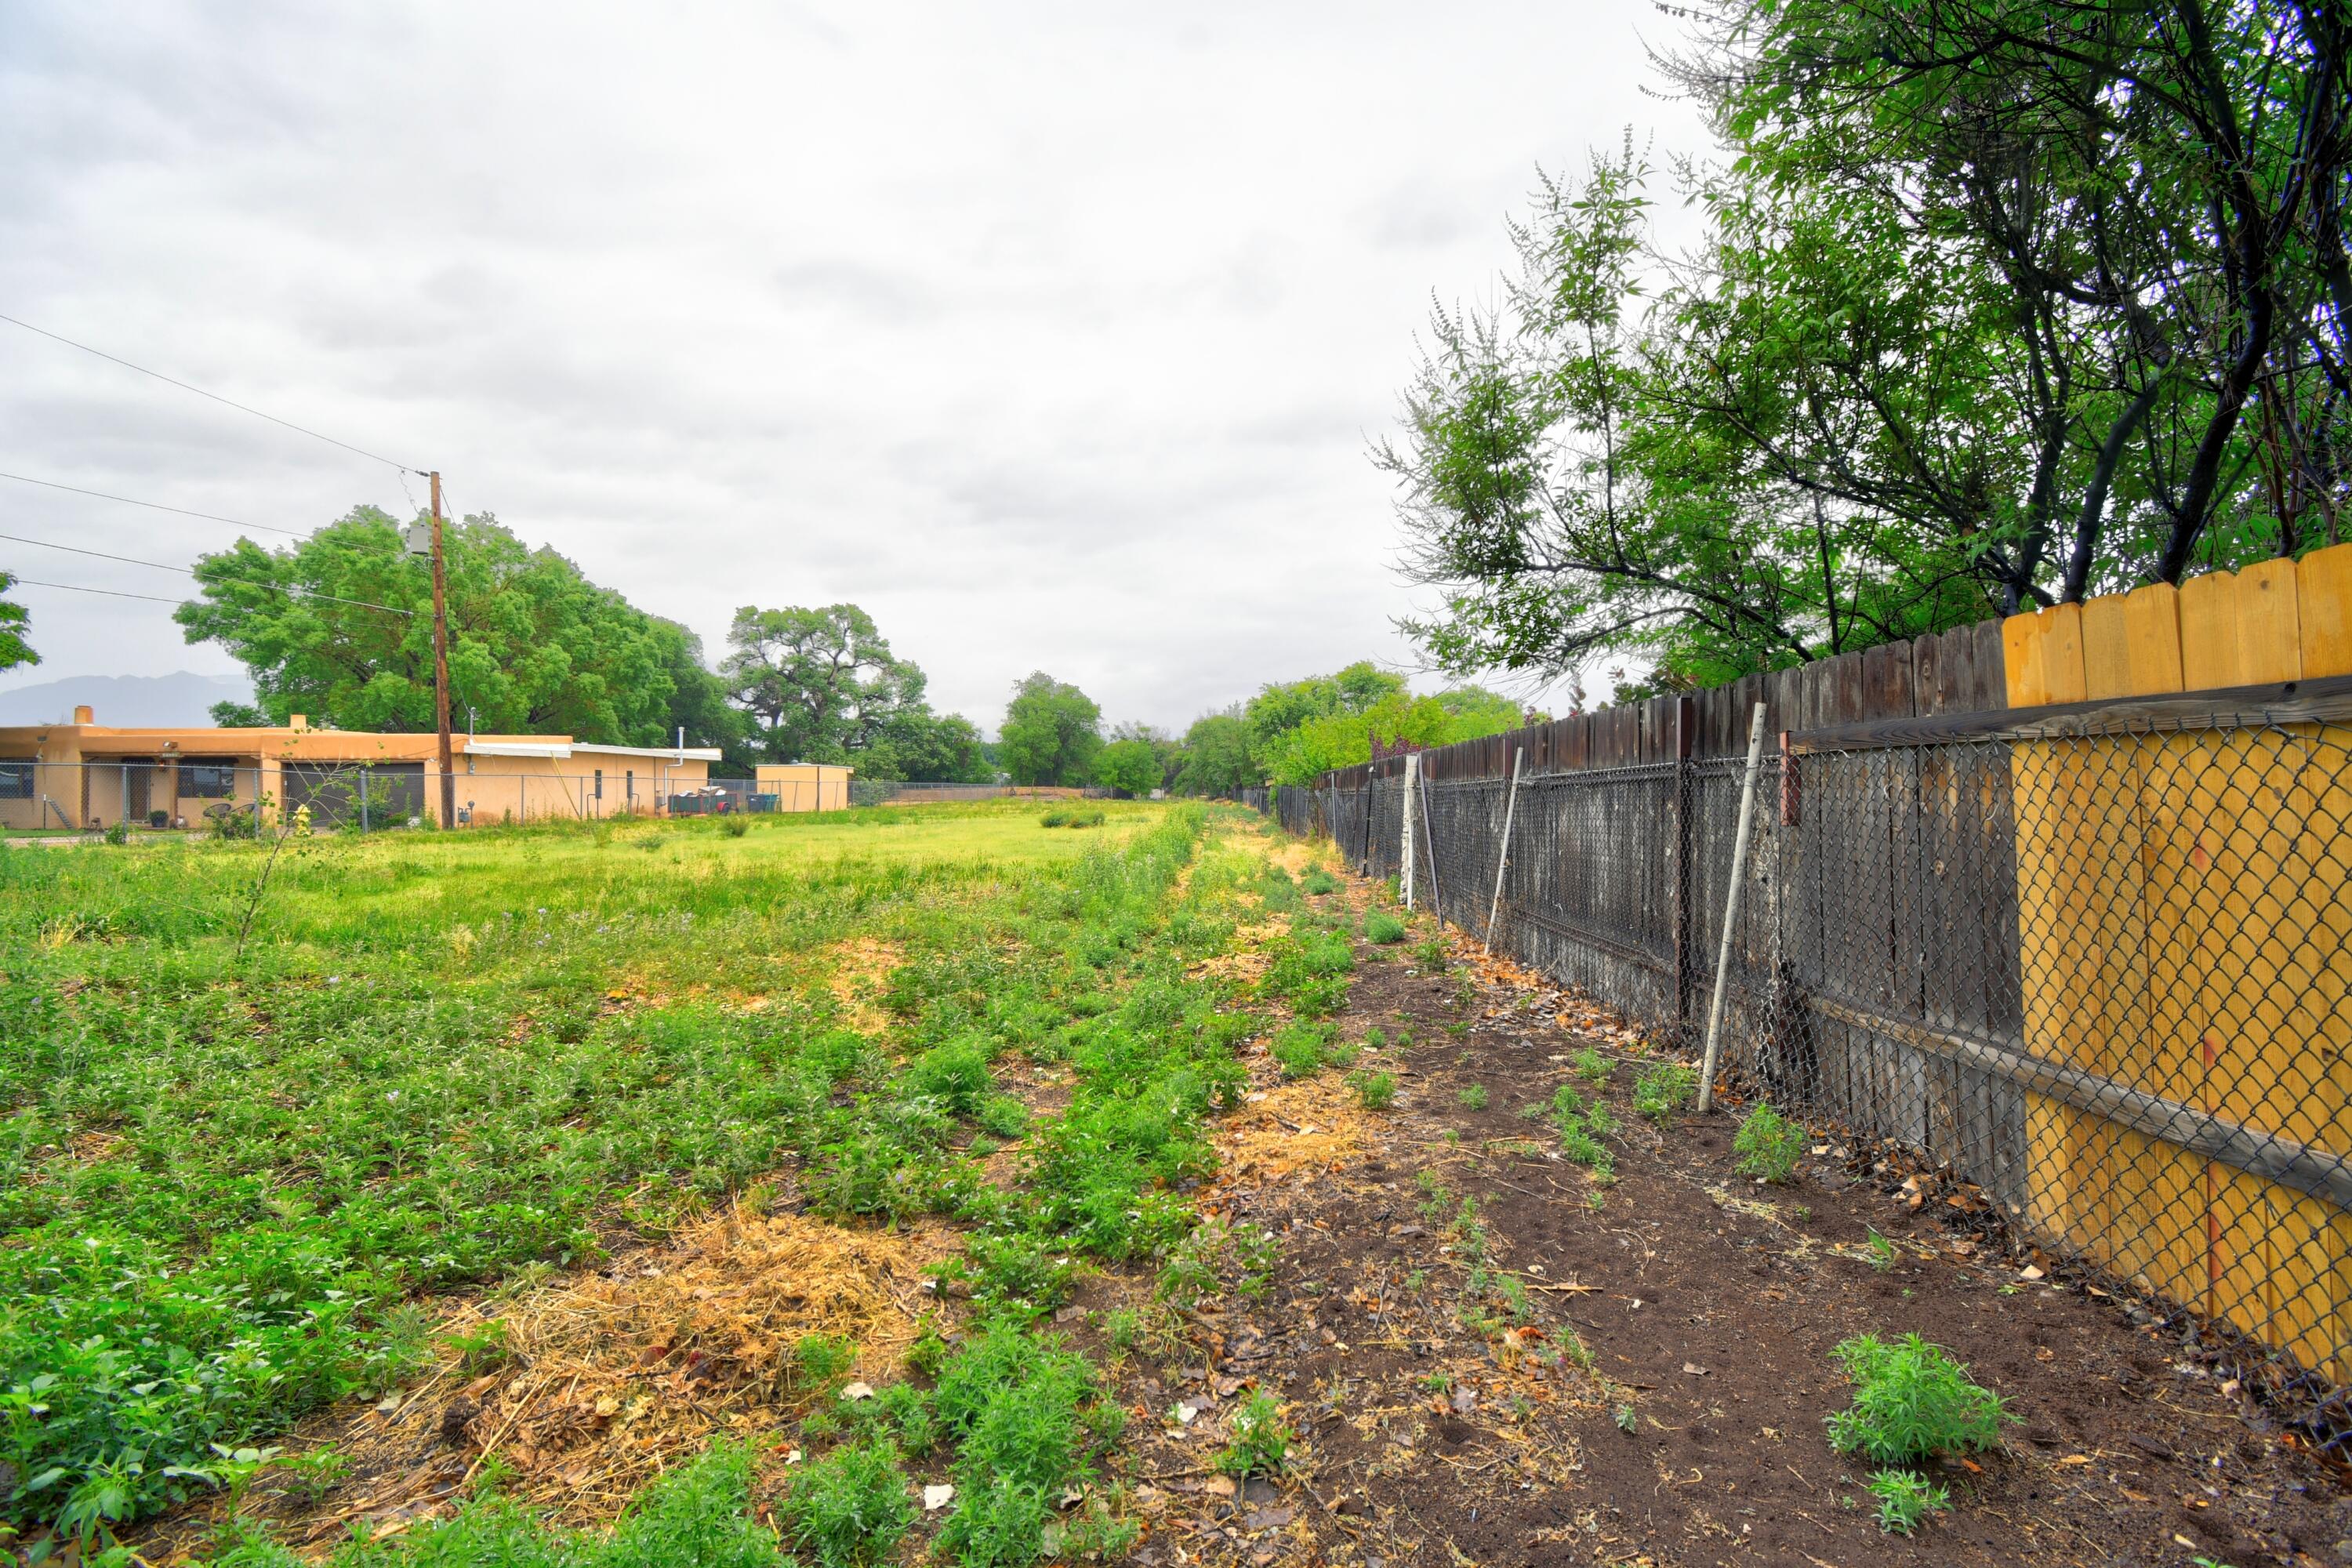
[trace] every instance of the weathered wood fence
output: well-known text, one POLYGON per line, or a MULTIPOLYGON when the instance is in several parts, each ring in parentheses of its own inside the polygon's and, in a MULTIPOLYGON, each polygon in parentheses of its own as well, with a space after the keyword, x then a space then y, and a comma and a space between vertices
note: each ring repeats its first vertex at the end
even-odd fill
MULTIPOLYGON (((2352 544, 2170 587, 2158 586, 1419 753, 1414 811, 1417 901, 1483 935, 1500 863, 1496 948, 1678 1036, 1703 1023, 1727 887, 1748 721, 1761 701, 1772 741, 1731 951, 1730 1059, 1776 1098, 1917 1148, 1981 1185, 2029 1232, 2263 1342, 2316 1377, 2352 1382, 2352 544), (1526 760, 1507 861, 1501 833, 1513 761, 1526 760)), ((1407 763, 1397 757, 1339 771, 1267 802, 1287 828, 1327 835, 1363 872, 1386 876, 1403 867, 1407 763)))

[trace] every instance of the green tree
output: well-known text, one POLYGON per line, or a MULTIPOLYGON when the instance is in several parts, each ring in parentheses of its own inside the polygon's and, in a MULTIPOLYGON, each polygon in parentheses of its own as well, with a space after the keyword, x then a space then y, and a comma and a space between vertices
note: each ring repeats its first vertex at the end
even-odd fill
MULTIPOLYGON (((689 744, 725 743, 715 712, 716 689, 683 629, 644 614, 616 593, 587 582, 573 563, 549 549, 531 550, 486 512, 446 528, 453 721, 488 732, 558 732, 595 743, 669 744, 682 724, 689 744)), ((287 549, 267 550, 246 540, 196 562, 199 595, 174 611, 188 642, 217 642, 249 668, 257 707, 278 724, 298 710, 321 725, 404 732, 428 731, 435 724, 429 563, 406 554, 393 518, 364 506, 287 549)))
POLYGON ((1361 713, 1388 698, 1403 694, 1406 688, 1402 677, 1381 669, 1370 660, 1355 662, 1330 675, 1265 686, 1245 705, 1242 713, 1255 759, 1262 764, 1283 737, 1308 720, 1337 713, 1361 713))
POLYGON ((1075 686, 1056 680, 1043 672, 1034 673, 1017 685, 999 733, 1000 763, 1018 785, 1078 785, 1090 781, 1093 757, 1101 745, 1099 707, 1075 686))
POLYGON ((1412 697, 1402 693, 1388 696, 1364 712, 1338 712, 1306 721, 1277 742, 1271 752, 1270 776, 1276 784, 1305 785, 1327 770, 1368 761, 1375 734, 1387 745, 1404 742, 1426 748, 1495 734, 1517 726, 1521 716, 1517 705, 1488 692, 1465 687, 1440 696, 1412 697))
POLYGON ((925 676, 913 663, 897 658, 869 616, 855 605, 838 604, 821 607, 739 608, 729 631, 730 652, 719 668, 732 699, 754 719, 761 751, 769 760, 846 763, 876 743, 901 714, 929 712, 924 701, 925 676))
POLYGON ((1133 737, 1110 741, 1095 754, 1092 766, 1094 782, 1106 787, 1125 792, 1132 795, 1146 796, 1162 786, 1161 760, 1150 741, 1133 737))
POLYGON ((270 716, 257 705, 230 700, 211 705, 207 713, 215 725, 222 728, 260 728, 271 724, 270 716))
POLYGON ((1184 763, 1172 788, 1183 795, 1198 796, 1229 796, 1263 783, 1265 777, 1252 759, 1248 728, 1237 712, 1209 714, 1194 721, 1184 735, 1184 763))
POLYGON ((925 711, 902 711, 889 721, 871 746, 857 755, 856 763, 862 776, 877 779, 930 782, 981 783, 992 778, 994 771, 976 727, 958 714, 937 715, 925 711))
MULTIPOLYGON (((40 663, 39 657, 26 638, 25 632, 29 621, 28 611, 23 606, 0 596, 0 669, 40 663)), ((8 574, 0 573, 0 595, 15 585, 16 579, 8 574)))

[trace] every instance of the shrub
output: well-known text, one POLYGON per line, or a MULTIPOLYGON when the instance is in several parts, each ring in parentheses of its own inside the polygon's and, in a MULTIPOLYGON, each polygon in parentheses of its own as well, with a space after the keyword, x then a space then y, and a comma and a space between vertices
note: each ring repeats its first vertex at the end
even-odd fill
POLYGON ((1605 1087, 1610 1080, 1613 1067, 1594 1047, 1587 1046, 1577 1054, 1571 1066, 1574 1075, 1596 1088, 1605 1087))
POLYGON ((926 1052, 910 1065, 906 1085, 913 1094, 936 1100, 950 1114, 967 1117, 977 1113, 992 1089, 988 1054, 976 1041, 967 1037, 950 1041, 926 1052))
POLYGON ((1042 826, 1048 828, 1061 827, 1068 825, 1073 814, 1066 809, 1058 807, 1049 810, 1042 815, 1039 820, 1042 826))
POLYGON ((1278 1474, 1286 1462, 1288 1447, 1295 1436, 1281 1421, 1278 1404, 1263 1388, 1254 1390, 1232 1419, 1232 1439, 1214 1462, 1218 1470, 1238 1478, 1254 1474, 1271 1476, 1278 1474))
POLYGON ((1343 886, 1340 880, 1325 868, 1318 867, 1309 870, 1299 881, 1303 890, 1311 895, 1322 896, 1340 891, 1343 886))
POLYGON ((1856 1389, 1852 1407, 1829 1418, 1830 1438, 1839 1452, 1856 1453, 1881 1466, 1912 1465, 1939 1454, 1998 1447, 2002 1422, 2017 1420, 1998 1394, 1968 1380, 1965 1367, 1914 1332, 1891 1345, 1867 1334, 1841 1342, 1833 1352, 1856 1389))
POLYGON ((1946 1487, 1930 1483, 1916 1473, 1900 1469, 1882 1469, 1873 1474, 1866 1489, 1879 1500, 1878 1523, 1888 1533, 1910 1535, 1929 1514, 1949 1510, 1949 1497, 1946 1487))
POLYGON ((1488 1092, 1483 1084, 1471 1084, 1457 1092, 1457 1101, 1463 1108, 1475 1111, 1486 1109, 1489 1102, 1488 1092))
POLYGON ((1682 1064, 1659 1064, 1645 1069, 1636 1079, 1633 1101, 1636 1112, 1662 1127, 1681 1107, 1694 1099, 1697 1085, 1696 1068, 1682 1064))
POLYGON ((129 842, 131 829, 128 819, 120 819, 105 827, 103 834, 104 842, 112 846, 122 846, 129 842))
POLYGON ((1741 1126, 1735 1139, 1736 1170, 1744 1174, 1759 1177, 1773 1184, 1784 1184, 1792 1176, 1805 1147, 1805 1130, 1786 1119, 1769 1104, 1759 1104, 1741 1126))
POLYGON ((1360 1071, 1349 1076, 1349 1081, 1355 1089, 1362 1107, 1367 1110, 1385 1110, 1393 1105, 1396 1093, 1396 1079, 1392 1073, 1386 1071, 1360 1071))
POLYGON ((868 1445, 845 1444, 798 1471, 780 1510, 786 1532, 827 1568, 858 1568, 879 1561, 892 1550, 912 1522, 913 1511, 894 1446, 885 1440, 868 1445))
POLYGON ((1364 929, 1366 941, 1378 945, 1391 945, 1402 942, 1407 935, 1407 928, 1403 922, 1384 911, 1373 910, 1367 915, 1364 929))
POLYGON ((751 826, 748 816, 730 813, 720 819, 722 830, 728 837, 740 838, 747 836, 751 826))

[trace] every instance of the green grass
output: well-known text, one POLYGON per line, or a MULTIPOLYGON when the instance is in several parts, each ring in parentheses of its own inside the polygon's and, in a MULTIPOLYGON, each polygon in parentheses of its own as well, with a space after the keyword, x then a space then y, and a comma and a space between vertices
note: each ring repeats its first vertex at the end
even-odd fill
MULTIPOLYGON (((1259 862, 1236 851, 1199 858, 1199 808, 1112 805, 1101 833, 1052 833, 1015 804, 761 819, 740 838, 706 823, 625 823, 289 841, 256 901, 266 843, 0 852, 0 1149, 7 1247, 0 1251, 0 1454, 26 1482, 3 1506, 15 1521, 87 1521, 94 1530, 205 1489, 215 1448, 261 1442, 324 1402, 392 1388, 419 1363, 429 1328, 414 1297, 489 1284, 525 1266, 589 1262, 615 1226, 656 1235, 778 1168, 799 1167, 818 1211, 852 1224, 935 1212, 964 1226, 982 1318, 1024 1342, 1088 1259, 1153 1258, 1179 1244, 1193 1222, 1180 1188, 1214 1167, 1202 1120, 1246 1082, 1234 1048, 1262 1028, 1248 986, 1189 973, 1229 943, 1259 862), (1076 1081, 1067 1110, 1035 1125, 992 1090, 989 1064, 1007 1051, 1068 1062, 1076 1081), (1019 1188, 1001 1193, 955 1152, 981 1130, 1025 1139, 1019 1188), (842 994, 834 983, 851 939, 887 956, 842 994)), ((1076 1375, 1003 1383, 988 1399, 918 1413, 973 1478, 952 1528, 962 1562, 1021 1561, 1016 1525, 1087 1470, 1108 1420, 1076 1375), (992 1479, 1066 1415, 1085 1429, 1002 1489, 992 1479)), ((1297 942, 1282 993, 1300 1013, 1343 999, 1346 948, 1297 942)), ((526 1529, 488 1501, 464 1529, 526 1529)), ((803 1355, 813 1384, 839 1373, 837 1350, 803 1355)))

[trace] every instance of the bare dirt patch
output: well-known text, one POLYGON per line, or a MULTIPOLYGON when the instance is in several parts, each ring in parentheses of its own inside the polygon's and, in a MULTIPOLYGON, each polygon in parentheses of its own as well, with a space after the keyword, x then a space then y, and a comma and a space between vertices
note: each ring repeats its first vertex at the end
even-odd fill
MULTIPOLYGON (((1273 1089, 1218 1131, 1227 1163, 1202 1205, 1274 1234, 1280 1260, 1262 1298, 1230 1297, 1194 1315, 1183 1350, 1123 1363, 1138 1512, 1149 1524, 1139 1563, 1608 1564, 1925 1564, 2272 1563, 2306 1568, 2351 1563, 2352 1497, 2200 1353, 2192 1324, 2044 1272, 2032 1278, 1964 1190, 1822 1127, 1792 1184, 1768 1188, 1732 1171, 1738 1112, 1651 1126, 1632 1111, 1637 1068, 1663 1056, 1613 1014, 1455 943, 1475 985, 1465 1003, 1454 974, 1422 973, 1403 952, 1363 949, 1342 1037, 1412 1036, 1363 1059, 1402 1083, 1395 1110, 1356 1114, 1346 1150, 1284 1160, 1317 1116, 1300 1100, 1341 1093, 1338 1074, 1273 1089), (1915 1331, 1948 1349, 2022 1416, 1999 1451, 1937 1468, 1955 1506, 1908 1540, 1878 1529, 1863 1465, 1831 1449, 1823 1424, 1851 1395, 1829 1352, 1848 1335, 1915 1331), (1517 1113, 1547 1101, 1588 1046, 1614 1065, 1604 1098, 1621 1122, 1613 1184, 1562 1160, 1549 1122, 1517 1113), (1234 1484, 1213 1469, 1234 1410, 1254 1387, 1275 1393, 1300 1437, 1287 1475, 1234 1484)), ((1087 1305, 1140 1299, 1141 1279, 1108 1282, 1087 1305)))
POLYGON ((898 944, 863 936, 835 943, 828 952, 833 965, 827 983, 851 1028, 870 1037, 885 1033, 889 1022, 877 1002, 890 973, 902 962, 903 952, 898 944))

